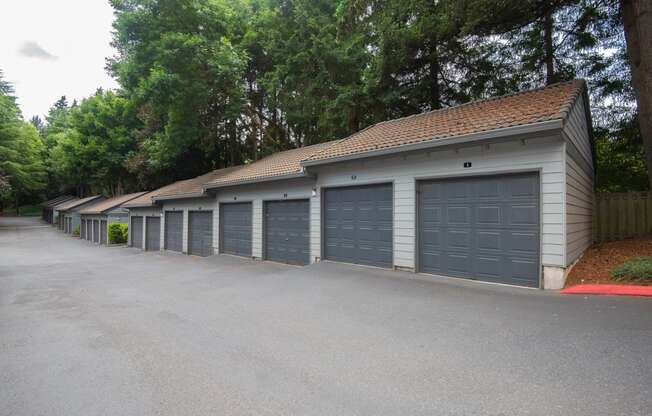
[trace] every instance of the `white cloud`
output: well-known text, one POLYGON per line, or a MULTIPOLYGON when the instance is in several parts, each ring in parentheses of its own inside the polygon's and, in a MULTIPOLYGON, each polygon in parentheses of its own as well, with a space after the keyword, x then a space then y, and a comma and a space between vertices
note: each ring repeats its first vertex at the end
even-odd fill
POLYGON ((26 57, 47 60, 55 60, 59 58, 52 54, 39 45, 37 42, 31 41, 26 41, 18 50, 19 55, 26 57))
POLYGON ((105 59, 115 53, 114 49, 110 46, 113 14, 108 0, 10 0, 3 3, 3 20, 0 26, 0 68, 4 73, 5 80, 13 83, 18 100, 26 120, 35 115, 44 115, 56 100, 64 94, 70 102, 92 95, 99 86, 105 89, 116 88, 118 84, 105 72, 105 59))

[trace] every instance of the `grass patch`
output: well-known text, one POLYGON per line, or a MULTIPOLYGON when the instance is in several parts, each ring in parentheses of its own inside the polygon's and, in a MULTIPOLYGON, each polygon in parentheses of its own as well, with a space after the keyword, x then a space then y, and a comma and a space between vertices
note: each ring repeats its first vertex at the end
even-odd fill
POLYGON ((638 281, 648 283, 652 283, 652 257, 636 257, 626 261, 614 269, 612 273, 614 280, 619 281, 638 281))

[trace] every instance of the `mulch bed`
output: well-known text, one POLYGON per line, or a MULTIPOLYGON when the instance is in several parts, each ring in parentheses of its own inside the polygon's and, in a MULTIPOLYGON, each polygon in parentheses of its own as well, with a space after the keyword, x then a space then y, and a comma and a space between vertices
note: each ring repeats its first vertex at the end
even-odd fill
POLYGON ((646 284, 639 281, 632 282, 622 281, 613 281, 611 274, 612 270, 630 258, 644 256, 652 256, 652 237, 640 239, 633 239, 597 244, 587 250, 581 259, 572 269, 567 278, 566 287, 582 284, 646 284))

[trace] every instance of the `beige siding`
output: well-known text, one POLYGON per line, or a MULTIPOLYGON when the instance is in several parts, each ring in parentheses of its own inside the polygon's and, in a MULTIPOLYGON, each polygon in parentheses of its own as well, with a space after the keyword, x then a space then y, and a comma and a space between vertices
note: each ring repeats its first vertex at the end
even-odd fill
POLYGON ((566 253, 565 266, 569 265, 579 258, 592 242, 593 188, 594 184, 593 165, 592 153, 585 113, 585 104, 583 99, 579 99, 571 111, 563 132, 567 141, 565 155, 565 179, 566 184, 565 207, 566 227, 565 231, 566 239, 566 253))
MULTIPOLYGON (((548 137, 499 143, 488 145, 461 147, 456 150, 440 150, 424 151, 404 156, 396 156, 364 161, 353 161, 315 169, 318 175, 317 184, 319 196, 323 187, 391 182, 394 188, 394 265, 399 268, 414 269, 416 262, 416 181, 422 179, 468 175, 476 175, 531 171, 540 171, 541 188, 542 220, 542 265, 564 266, 564 170, 563 142, 560 137, 548 137), (472 162, 472 168, 463 168, 463 162, 472 162)), ((312 207, 312 218, 311 251, 314 257, 321 251, 320 226, 320 205, 316 200, 312 207)))

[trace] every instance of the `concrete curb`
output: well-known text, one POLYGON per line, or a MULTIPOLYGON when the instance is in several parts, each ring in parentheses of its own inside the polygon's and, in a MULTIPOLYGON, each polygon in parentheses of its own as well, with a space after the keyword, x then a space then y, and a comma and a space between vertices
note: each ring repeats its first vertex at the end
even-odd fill
POLYGON ((574 286, 561 290, 560 293, 565 294, 588 295, 626 296, 631 296, 652 297, 652 286, 630 285, 600 284, 584 284, 574 286))

